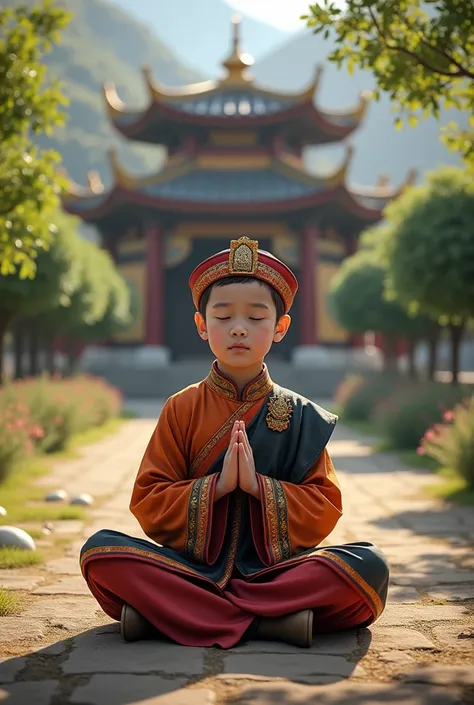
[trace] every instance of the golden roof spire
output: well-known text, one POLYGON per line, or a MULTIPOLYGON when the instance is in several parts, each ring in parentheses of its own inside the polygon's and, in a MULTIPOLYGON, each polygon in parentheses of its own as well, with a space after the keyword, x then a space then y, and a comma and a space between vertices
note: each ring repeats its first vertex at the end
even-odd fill
POLYGON ((254 63, 253 57, 241 50, 240 37, 240 31, 241 17, 237 15, 232 16, 233 33, 232 50, 227 59, 223 62, 223 66, 227 69, 227 76, 220 83, 228 83, 239 84, 251 81, 251 78, 247 72, 248 67, 254 63))

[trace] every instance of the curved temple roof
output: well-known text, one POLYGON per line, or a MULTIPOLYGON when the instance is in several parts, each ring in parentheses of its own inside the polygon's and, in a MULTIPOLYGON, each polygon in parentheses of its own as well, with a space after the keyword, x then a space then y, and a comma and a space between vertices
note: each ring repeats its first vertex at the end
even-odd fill
POLYGON ((299 110, 313 115, 321 131, 344 129, 344 134, 338 134, 338 139, 343 139, 359 125, 366 110, 369 94, 364 92, 360 97, 357 105, 343 111, 332 111, 319 109, 314 106, 314 97, 321 79, 322 67, 318 66, 313 79, 304 90, 293 93, 281 93, 256 86, 248 72, 248 66, 254 61, 240 50, 239 20, 234 18, 234 34, 232 52, 223 63, 227 73, 221 80, 208 81, 179 88, 167 88, 152 78, 151 68, 144 66, 143 73, 149 96, 148 106, 141 110, 130 110, 120 99, 113 83, 104 83, 104 97, 109 116, 115 127, 127 137, 145 141, 151 132, 164 133, 159 129, 164 122, 209 125, 241 125, 246 128, 251 122, 264 124, 283 121, 288 112, 293 118, 295 111, 299 110))
POLYGON ((179 157, 161 172, 153 176, 137 179, 128 174, 119 163, 115 150, 110 153, 111 163, 115 184, 110 190, 105 190, 97 174, 89 174, 89 188, 82 188, 73 183, 64 201, 65 209, 90 221, 99 220, 123 205, 136 203, 157 210, 197 212, 203 209, 229 211, 266 208, 270 211, 292 211, 336 200, 348 210, 354 207, 360 217, 370 222, 379 218, 385 205, 399 194, 406 185, 414 181, 415 175, 412 171, 401 188, 391 187, 383 176, 377 186, 371 188, 351 187, 346 186, 347 172, 353 156, 353 149, 348 147, 344 161, 337 171, 329 177, 320 177, 307 174, 296 166, 290 157, 274 158, 265 168, 238 170, 229 170, 202 168, 193 159, 179 157))

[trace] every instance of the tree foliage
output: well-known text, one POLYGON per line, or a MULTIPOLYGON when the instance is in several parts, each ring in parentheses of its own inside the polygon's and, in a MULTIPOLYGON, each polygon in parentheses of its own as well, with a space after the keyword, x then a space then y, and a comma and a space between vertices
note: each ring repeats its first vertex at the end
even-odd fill
POLYGON ((90 241, 83 240, 81 244, 78 260, 80 275, 80 283, 73 293, 67 305, 60 305, 45 311, 42 320, 43 327, 53 333, 60 333, 86 342, 107 340, 116 333, 130 325, 132 316, 131 312, 130 293, 126 283, 119 274, 109 254, 90 241))
POLYGON ((60 306, 67 306, 81 282, 81 270, 78 266, 81 246, 81 240, 72 224, 72 219, 58 212, 54 218, 54 225, 46 219, 41 227, 50 229, 52 243, 50 249, 41 251, 38 255, 36 275, 34 279, 20 277, 19 273, 8 276, 0 276, 0 339, 2 338, 8 326, 15 318, 40 315, 42 311, 60 306))
POLYGON ((439 116, 441 107, 463 109, 470 117, 470 130, 461 130, 452 122, 445 128, 443 138, 450 148, 458 150, 467 163, 474 167, 474 15, 474 3, 470 0, 382 0, 347 0, 345 8, 341 9, 334 0, 322 0, 310 5, 310 14, 302 17, 313 31, 327 38, 336 33, 336 48, 328 54, 328 59, 340 66, 344 64, 352 74, 356 66, 372 71, 376 81, 375 99, 379 99, 381 91, 389 95, 397 112, 396 125, 401 128, 404 116, 410 125, 416 125, 420 117, 439 116))
POLYGON ((389 288, 398 300, 415 312, 425 312, 439 319, 441 323, 459 323, 474 316, 474 185, 468 171, 452 167, 446 167, 438 171, 427 173, 427 184, 410 189, 399 199, 390 204, 386 211, 387 220, 391 224, 384 242, 385 254, 389 269, 389 288))
POLYGON ((68 16, 63 9, 53 6, 49 0, 43 0, 42 4, 35 7, 19 6, 13 9, 0 8, 0 276, 14 275, 18 267, 20 277, 34 277, 36 268, 35 261, 39 252, 50 246, 53 240, 53 233, 47 216, 57 208, 59 191, 61 184, 55 169, 59 157, 54 151, 42 151, 33 144, 34 135, 51 134, 55 126, 65 122, 60 107, 67 103, 57 83, 46 83, 46 66, 41 63, 43 56, 52 48, 52 43, 58 39, 60 31, 68 22, 68 16))
POLYGON ((411 333, 416 327, 415 321, 409 318, 407 314, 398 303, 386 299, 384 294, 385 290, 386 270, 378 260, 374 252, 369 250, 361 250, 346 260, 333 280, 331 288, 331 303, 339 324, 349 332, 358 334, 372 331, 382 333, 389 336, 398 336, 411 333))

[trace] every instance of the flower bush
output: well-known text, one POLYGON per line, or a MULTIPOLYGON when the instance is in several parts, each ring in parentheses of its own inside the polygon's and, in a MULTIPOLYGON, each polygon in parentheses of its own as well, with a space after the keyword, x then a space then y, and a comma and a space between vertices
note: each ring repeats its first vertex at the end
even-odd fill
MULTIPOLYGON (((14 464, 25 458, 33 449, 33 444, 31 438, 31 434, 33 426, 28 409, 16 399, 13 394, 4 394, 0 396, 0 483, 6 478, 14 464)), ((37 432, 39 437, 41 433, 38 428, 37 432)))
POLYGON ((427 430, 443 421, 443 414, 470 394, 468 389, 460 385, 456 386, 440 383, 412 383, 411 385, 402 387, 377 405, 374 414, 374 419, 385 440, 390 447, 405 450, 416 450, 427 430))
POLYGON ((340 383, 335 395, 335 401, 342 419, 354 421, 371 421, 376 404, 385 399, 402 383, 400 376, 384 373, 374 373, 366 376, 352 374, 340 383))
POLYGON ((455 406, 453 410, 446 411, 443 416, 443 423, 436 424, 424 434, 417 452, 421 455, 426 455, 439 462, 441 466, 454 470, 465 480, 469 489, 474 489, 474 396, 471 396, 455 406))
POLYGON ((49 453, 65 449, 73 434, 98 426, 119 415, 122 407, 122 399, 120 393, 104 381, 87 375, 82 375, 77 377, 65 379, 44 377, 13 382, 0 389, 0 482, 7 476, 15 464, 35 451, 49 453))

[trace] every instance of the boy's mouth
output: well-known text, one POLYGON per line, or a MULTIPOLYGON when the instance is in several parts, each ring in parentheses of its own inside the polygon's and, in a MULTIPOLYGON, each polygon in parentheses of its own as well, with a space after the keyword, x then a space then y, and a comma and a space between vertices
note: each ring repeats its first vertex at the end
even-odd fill
POLYGON ((239 343, 235 343, 228 348, 231 350, 248 350, 249 348, 247 345, 239 343))

